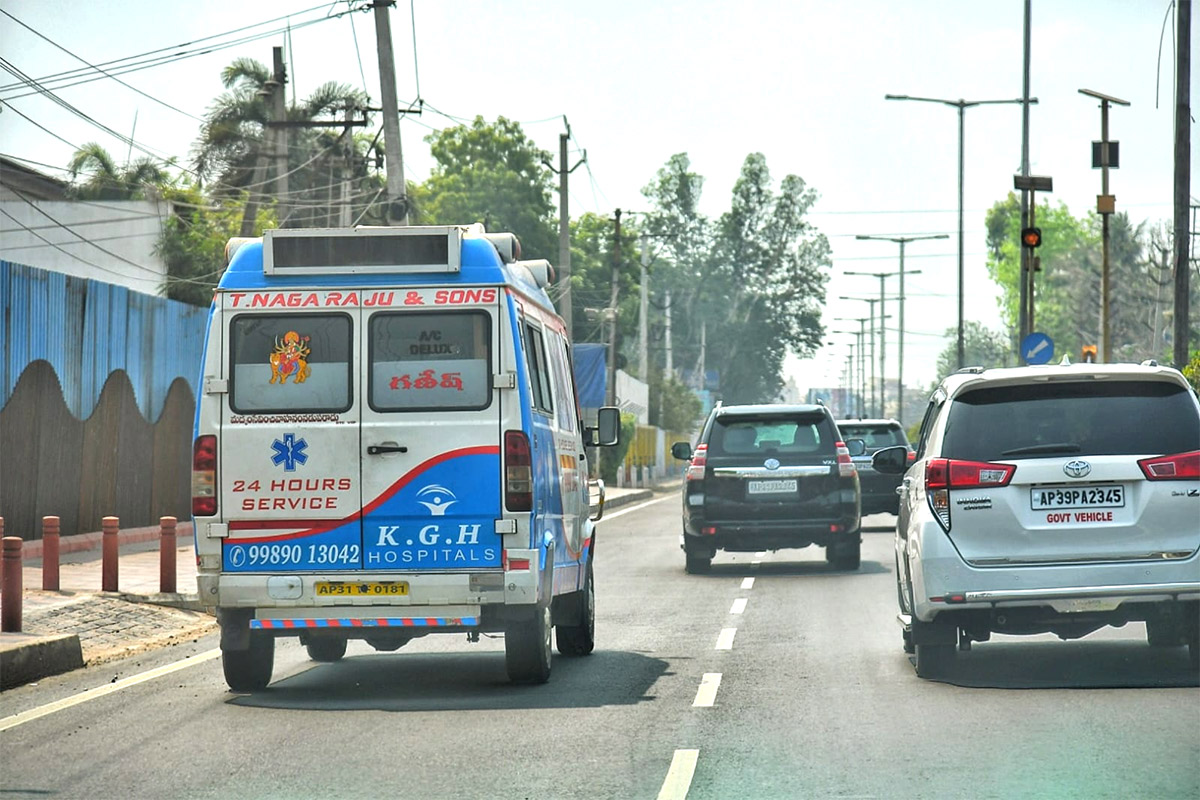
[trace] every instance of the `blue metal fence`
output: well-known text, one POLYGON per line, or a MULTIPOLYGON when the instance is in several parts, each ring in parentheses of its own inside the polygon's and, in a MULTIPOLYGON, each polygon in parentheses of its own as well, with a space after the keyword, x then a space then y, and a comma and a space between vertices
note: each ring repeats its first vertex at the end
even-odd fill
POLYGON ((208 310, 160 297, 151 296, 113 285, 0 260, 0 306, 3 310, 0 331, 0 410, 6 405, 27 365, 42 358, 50 363, 59 378, 66 407, 80 420, 90 416, 111 373, 124 370, 132 384, 139 410, 150 423, 160 415, 170 386, 178 377, 186 380, 195 398, 208 310))

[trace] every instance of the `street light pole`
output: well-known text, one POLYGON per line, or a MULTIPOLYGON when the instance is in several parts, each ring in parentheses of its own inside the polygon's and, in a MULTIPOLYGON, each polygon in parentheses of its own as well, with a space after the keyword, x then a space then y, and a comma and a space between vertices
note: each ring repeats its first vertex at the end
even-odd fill
POLYGON ((964 225, 963 221, 964 209, 964 148, 965 110, 970 107, 987 104, 1038 103, 1037 98, 1022 98, 1007 100, 978 100, 972 101, 885 94, 885 100, 906 100, 938 103, 957 108, 959 117, 958 176, 958 316, 957 339, 957 368, 962 369, 965 359, 964 348, 964 225))
MULTIPOLYGON (((873 414, 877 409, 876 400, 875 349, 875 303, 883 303, 883 298, 871 298, 847 296, 840 296, 839 299, 846 300, 856 300, 868 303, 870 307, 870 321, 871 329, 869 341, 870 345, 870 374, 871 406, 873 414)), ((885 316, 881 307, 879 319, 880 331, 883 331, 885 316)))
POLYGON ((858 394, 859 399, 857 413, 859 417, 865 416, 865 396, 866 392, 865 373, 865 351, 864 342, 866 335, 865 325, 869 317, 852 318, 834 317, 835 321, 846 322, 859 322, 859 329, 857 333, 858 359, 858 368, 857 372, 859 381, 858 394))
MULTIPOLYGON (((905 320, 904 314, 905 304, 905 290, 904 279, 905 275, 904 256, 906 243, 919 240, 940 239, 949 239, 948 234, 938 234, 934 235, 889 237, 880 235, 856 235, 857 240, 873 240, 890 241, 899 244, 899 294, 898 363, 897 419, 903 422, 904 412, 904 392, 903 367, 905 320)), ((921 270, 912 270, 908 274, 917 274, 921 270)))

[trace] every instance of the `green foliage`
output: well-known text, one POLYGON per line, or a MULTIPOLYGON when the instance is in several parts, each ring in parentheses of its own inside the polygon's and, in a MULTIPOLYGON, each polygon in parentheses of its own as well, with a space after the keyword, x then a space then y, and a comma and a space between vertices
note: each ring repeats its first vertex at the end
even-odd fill
MULTIPOLYGON (((603 310, 610 305, 613 280, 613 267, 617 260, 615 241, 615 224, 612 218, 587 213, 571 223, 571 292, 573 341, 607 343, 609 333, 603 310)), ((622 354, 622 343, 636 341, 638 320, 639 288, 635 277, 638 273, 638 228, 630 218, 623 218, 619 266, 617 270, 617 330, 618 364, 628 360, 627 354, 622 354)))
MULTIPOLYGON (((967 320, 964 324, 963 332, 964 350, 964 367, 979 366, 987 368, 1017 365, 1015 350, 1007 336, 989 329, 977 321, 967 320)), ((957 328, 948 328, 945 335, 949 343, 938 358, 937 368, 939 379, 957 370, 957 328)))
MULTIPOLYGON (((169 298, 204 307, 210 305, 213 292, 225 267, 224 251, 228 240, 239 235, 244 202, 227 198, 223 204, 215 205, 195 186, 188 186, 168 191, 166 198, 173 212, 164 225, 163 232, 155 246, 155 253, 163 259, 167 267, 167 277, 162 292, 169 298)), ((253 235, 260 235, 265 227, 274 227, 274 216, 268 212, 259 216, 253 235)))
POLYGON ((1191 352, 1189 363, 1183 367, 1182 371, 1184 375, 1192 385, 1193 391, 1200 393, 1200 350, 1195 350, 1191 352))
POLYGON ((649 385, 649 423, 665 430, 682 433, 690 432, 701 416, 702 403, 695 393, 675 377, 666 375, 663 370, 652 370, 649 385))
POLYGON ((673 349, 685 372, 699 368, 702 338, 704 370, 718 372, 721 397, 727 402, 765 402, 779 395, 783 358, 790 351, 802 356, 814 352, 822 334, 820 317, 831 260, 828 241, 805 218, 817 195, 798 176, 786 176, 775 192, 765 158, 757 153, 747 156, 733 191, 730 209, 713 224, 696 211, 703 180, 691 170, 686 154, 674 155, 642 192, 655 207, 647 226, 651 233, 662 238, 662 265, 655 273, 656 284, 672 290, 673 349))
POLYGON ((552 174, 545 165, 550 155, 539 149, 527 138, 519 124, 501 116, 492 124, 477 116, 470 126, 461 125, 434 132, 426 137, 437 165, 429 179, 414 191, 420 205, 419 222, 423 224, 465 224, 479 222, 489 231, 507 231, 516 234, 521 243, 523 258, 558 259, 558 241, 552 213, 552 174))
POLYGON ((98 143, 92 142, 86 144, 74 153, 67 167, 73 181, 70 191, 73 197, 80 200, 138 200, 159 193, 173 183, 171 176, 158 160, 147 157, 142 157, 119 168, 109 153, 98 143), (77 182, 81 175, 85 178, 82 182, 77 182))
MULTIPOLYGON (((1035 223, 1042 231, 1043 245, 1035 251, 1042 265, 1034 280, 1034 330, 1046 332, 1055 343, 1055 359, 1065 354, 1077 360, 1083 344, 1100 345, 1103 263, 1101 218, 1093 212, 1082 218, 1074 218, 1063 204, 1053 207, 1045 202, 1036 208, 1035 223)), ((1171 299, 1170 234, 1165 228, 1133 224, 1125 212, 1110 216, 1109 292, 1110 334, 1114 361, 1139 361, 1161 355, 1167 310, 1171 299)), ((1020 213, 1018 197, 1011 193, 987 212, 989 276, 1001 287, 1001 314, 1015 345, 1017 333, 1020 284, 1020 213)))

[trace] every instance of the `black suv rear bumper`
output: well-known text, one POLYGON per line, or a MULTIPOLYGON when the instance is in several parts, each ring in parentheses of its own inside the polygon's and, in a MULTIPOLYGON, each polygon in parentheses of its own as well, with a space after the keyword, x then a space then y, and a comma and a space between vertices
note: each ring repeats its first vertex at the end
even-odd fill
POLYGON ((720 550, 731 552, 752 552, 760 550, 797 549, 815 545, 825 547, 830 545, 858 541, 860 537, 858 519, 845 519, 818 523, 789 521, 758 521, 750 523, 700 521, 692 517, 685 527, 686 548, 695 549, 720 550), (701 529, 714 526, 716 533, 702 534, 701 529), (831 525, 837 525, 838 531, 831 531, 831 525))

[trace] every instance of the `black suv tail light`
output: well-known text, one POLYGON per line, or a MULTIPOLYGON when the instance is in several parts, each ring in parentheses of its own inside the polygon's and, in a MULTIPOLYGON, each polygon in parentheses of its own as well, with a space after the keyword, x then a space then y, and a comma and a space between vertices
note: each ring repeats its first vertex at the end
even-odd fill
POLYGON ((686 473, 686 480, 690 482, 694 480, 703 480, 706 465, 708 444, 699 444, 696 448, 692 456, 691 461, 686 473))

